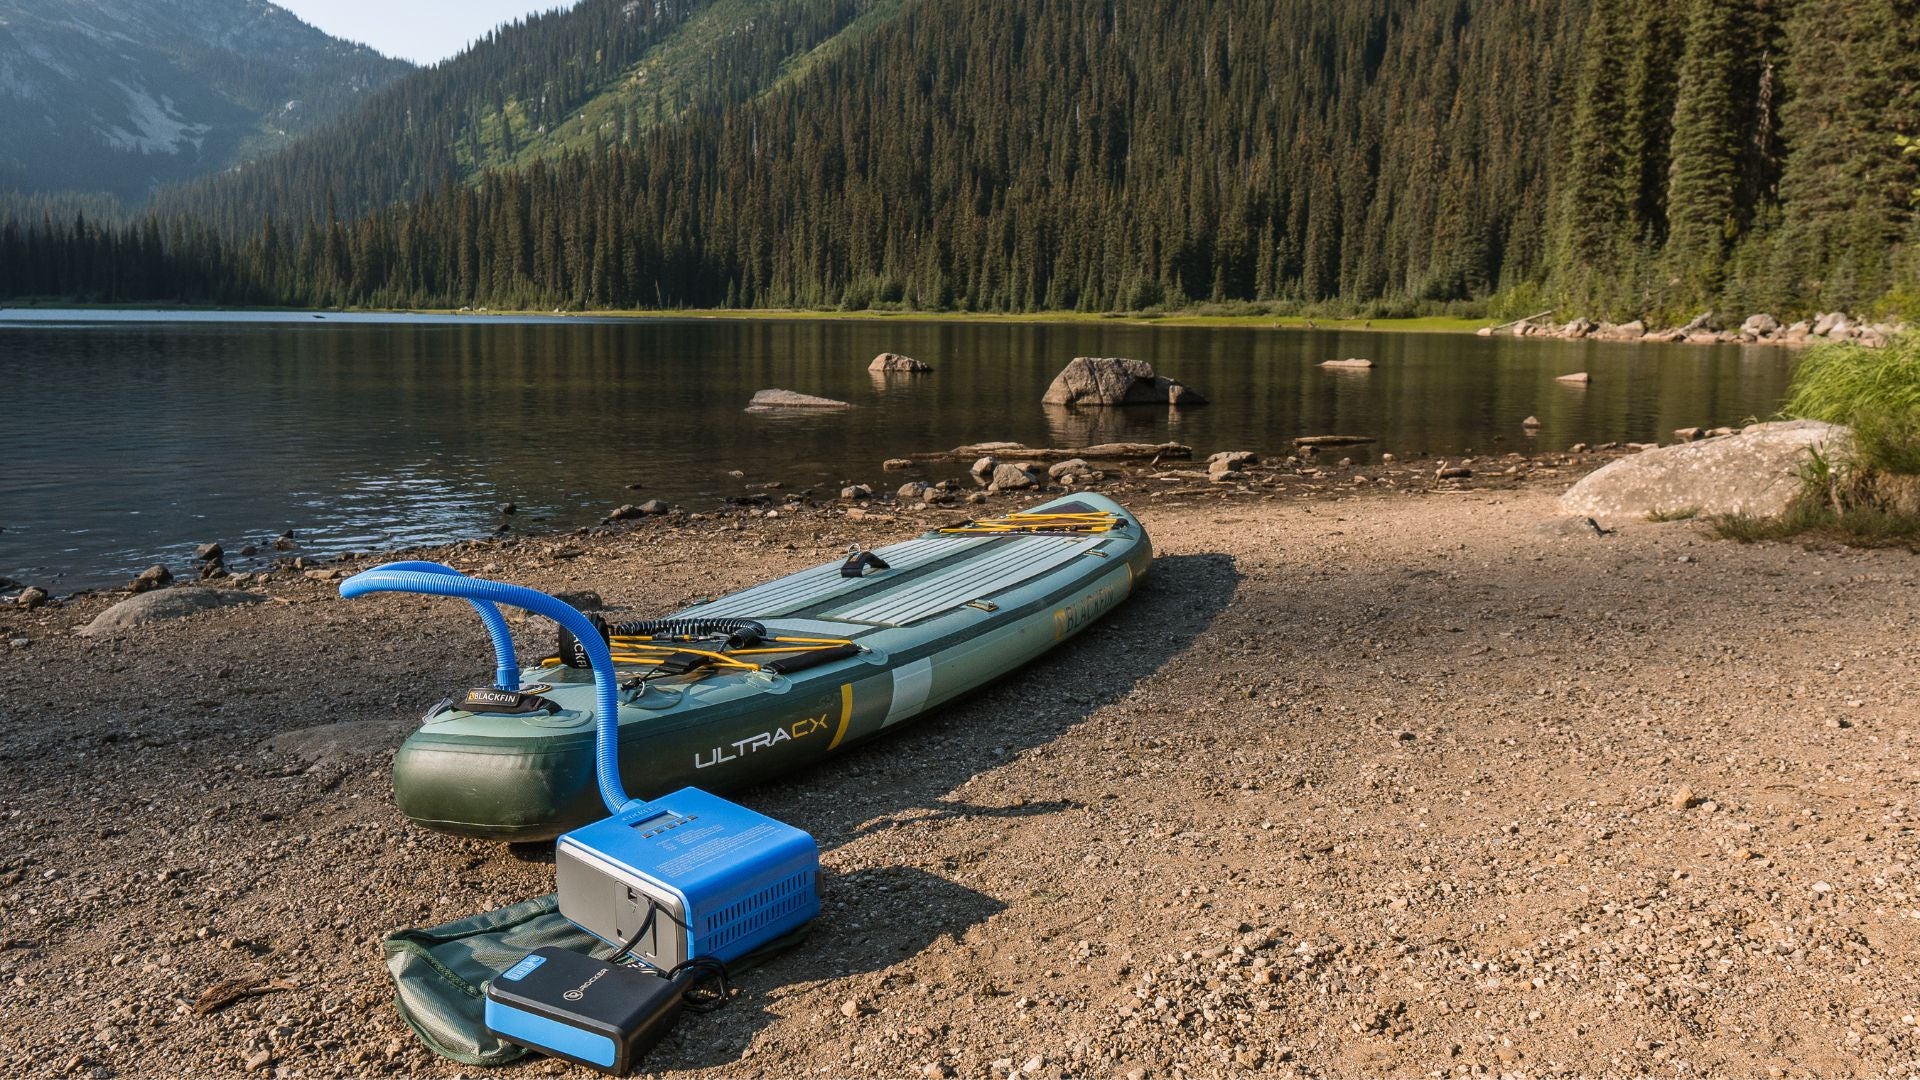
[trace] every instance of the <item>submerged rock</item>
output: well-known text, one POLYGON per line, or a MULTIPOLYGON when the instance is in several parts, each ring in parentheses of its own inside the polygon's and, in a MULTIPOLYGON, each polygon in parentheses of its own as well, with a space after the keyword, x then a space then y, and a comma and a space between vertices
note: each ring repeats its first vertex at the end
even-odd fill
POLYGON ((1653 449, 1614 462, 1585 477, 1560 499, 1563 513, 1590 516, 1603 522, 1643 519, 1652 514, 1670 515, 1690 511, 1701 515, 1738 514, 1771 517, 1784 513, 1801 491, 1800 469, 1811 449, 1828 447, 1849 437, 1847 428, 1817 421, 1803 420, 1756 424, 1735 435, 1653 449))
POLYGON ((747 407, 748 412, 760 412, 790 409, 846 409, 854 407, 850 403, 781 389, 767 389, 756 392, 747 407))
POLYGON ((81 636, 94 636, 146 624, 183 618, 200 612, 227 607, 257 604, 266 601, 264 596, 239 590, 189 586, 145 593, 113 605, 78 632, 81 636))
POLYGON ((1375 366, 1373 360, 1361 358, 1348 358, 1323 361, 1319 366, 1323 368, 1344 369, 1357 369, 1361 370, 1370 369, 1375 366))
POLYGON ((1161 404, 1184 406, 1205 404, 1206 399, 1192 388, 1157 374, 1150 363, 1126 358, 1078 357, 1071 361, 1055 378, 1043 398, 1043 404, 1054 405, 1108 407, 1130 405, 1161 404))

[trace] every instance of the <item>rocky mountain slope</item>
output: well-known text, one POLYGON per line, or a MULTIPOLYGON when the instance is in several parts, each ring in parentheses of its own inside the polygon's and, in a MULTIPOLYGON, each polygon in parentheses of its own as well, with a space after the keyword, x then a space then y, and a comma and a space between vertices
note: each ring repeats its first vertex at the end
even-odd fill
POLYGON ((29 191, 108 191, 126 199, 141 199, 154 185, 214 172, 279 146, 352 108, 411 68, 408 64, 329 36, 264 0, 0 0, 0 187, 29 191))

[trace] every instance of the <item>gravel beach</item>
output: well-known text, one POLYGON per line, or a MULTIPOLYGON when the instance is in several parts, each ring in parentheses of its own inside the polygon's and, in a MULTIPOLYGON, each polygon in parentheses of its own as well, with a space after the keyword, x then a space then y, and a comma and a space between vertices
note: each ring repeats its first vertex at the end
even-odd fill
MULTIPOLYGON (((741 799, 817 835, 823 847, 826 911, 805 946, 743 976, 731 1009, 684 1019, 646 1064, 685 1077, 1206 1077, 1226 1075, 1908 1075, 1920 1059, 1920 878, 1915 877, 1917 568, 1913 554, 1725 543, 1697 522, 1631 523, 1608 535, 1556 518, 1555 499, 1593 460, 1500 465, 1459 481, 1311 478, 1254 471, 1215 485, 1203 473, 1121 484, 1160 553, 1153 574, 1119 611, 1020 674, 834 762, 741 799)), ((264 588, 271 600, 86 640, 73 634, 118 596, 0 614, 0 1072, 41 1076, 441 1076, 483 1072, 434 1058, 397 1017, 378 942, 392 929, 432 925, 552 891, 551 859, 541 853, 411 828, 389 800, 390 750, 442 693, 488 681, 486 639, 464 605, 408 597, 341 602, 332 583, 287 572, 264 588), (237 977, 266 990, 200 1016, 201 994, 237 977)), ((956 509, 822 508, 655 518, 592 535, 459 545, 436 554, 457 566, 555 591, 593 589, 617 611, 654 614, 952 520, 956 509)), ((493 1075, 592 1075, 543 1058, 493 1075)))

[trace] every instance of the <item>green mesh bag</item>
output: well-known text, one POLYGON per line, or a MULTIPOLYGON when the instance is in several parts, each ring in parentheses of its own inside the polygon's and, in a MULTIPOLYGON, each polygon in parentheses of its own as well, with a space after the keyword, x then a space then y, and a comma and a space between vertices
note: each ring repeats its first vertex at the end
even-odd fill
MULTIPOLYGON (((484 1023, 484 985, 535 949, 552 945, 606 959, 615 948, 582 930, 559 913, 557 895, 550 895, 424 930, 398 930, 384 938, 383 951, 396 987, 396 1005, 403 1019, 435 1053, 462 1064, 481 1066, 506 1065, 533 1052, 490 1034, 484 1023)), ((800 928, 727 965, 735 974, 751 970, 805 940, 812 925, 800 928)))
POLYGON ((559 914, 556 895, 550 895, 424 930, 398 930, 384 939, 383 951, 397 990, 396 1004, 404 1020, 439 1055, 464 1064, 485 1066, 509 1064, 532 1052, 494 1036, 485 1028, 483 986, 534 949, 552 945, 604 958, 614 950, 559 914))

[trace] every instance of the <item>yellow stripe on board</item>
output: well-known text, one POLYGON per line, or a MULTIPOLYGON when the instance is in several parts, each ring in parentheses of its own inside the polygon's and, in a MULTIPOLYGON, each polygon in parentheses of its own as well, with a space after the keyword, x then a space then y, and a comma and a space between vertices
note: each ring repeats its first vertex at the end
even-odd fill
POLYGON ((835 734, 828 748, 830 752, 840 744, 848 729, 853 711, 853 688, 851 683, 841 685, 841 710, 839 724, 835 734))

